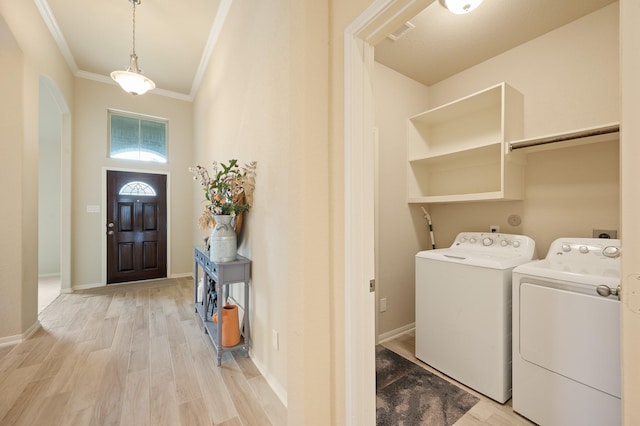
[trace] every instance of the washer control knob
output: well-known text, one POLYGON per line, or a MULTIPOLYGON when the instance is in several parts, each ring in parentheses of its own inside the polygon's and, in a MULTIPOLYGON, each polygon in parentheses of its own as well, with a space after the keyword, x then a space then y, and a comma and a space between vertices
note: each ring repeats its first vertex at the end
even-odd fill
POLYGON ((618 247, 612 246, 608 246, 603 249, 603 254, 605 257, 614 258, 618 257, 620 255, 620 251, 618 247))
POLYGON ((517 248, 520 247, 521 244, 519 240, 518 242, 517 240, 512 243, 513 247, 517 248))
POLYGON ((475 237, 471 237, 469 241, 471 244, 475 244, 477 240, 476 239, 475 237))
POLYGON ((463 238, 462 236, 459 240, 459 243, 463 243, 466 242, 467 238, 463 236, 463 238))
POLYGON ((507 240, 503 240, 499 243, 502 244, 500 245, 504 247, 508 245, 508 241, 507 240))
POLYGON ((585 253, 589 253, 589 248, 586 246, 580 246, 579 249, 580 253, 587 254, 585 253))
POLYGON ((563 243, 562 246, 562 251, 565 252, 570 252, 571 250, 571 245, 566 243, 563 243))
POLYGON ((483 239, 482 242, 484 246, 489 246, 493 244, 493 239, 487 237, 483 239))

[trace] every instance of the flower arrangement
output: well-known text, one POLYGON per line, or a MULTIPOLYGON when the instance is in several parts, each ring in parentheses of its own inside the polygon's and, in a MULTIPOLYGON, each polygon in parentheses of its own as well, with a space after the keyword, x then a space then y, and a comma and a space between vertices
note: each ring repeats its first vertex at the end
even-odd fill
POLYGON ((251 208, 253 201, 253 192, 255 188, 255 170, 257 165, 255 161, 240 166, 236 159, 232 159, 227 164, 214 161, 212 165, 213 179, 207 169, 199 165, 188 169, 194 175, 194 179, 200 183, 205 193, 206 203, 199 220, 200 229, 212 228, 215 224, 214 215, 226 215, 237 216, 251 208))

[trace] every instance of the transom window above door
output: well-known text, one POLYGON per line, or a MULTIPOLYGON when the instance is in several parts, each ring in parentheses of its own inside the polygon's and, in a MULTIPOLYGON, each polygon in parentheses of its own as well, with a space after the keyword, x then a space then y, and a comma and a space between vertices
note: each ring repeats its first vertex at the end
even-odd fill
POLYGON ((109 109, 109 154, 111 158, 167 163, 167 126, 168 120, 161 118, 139 115, 109 109))

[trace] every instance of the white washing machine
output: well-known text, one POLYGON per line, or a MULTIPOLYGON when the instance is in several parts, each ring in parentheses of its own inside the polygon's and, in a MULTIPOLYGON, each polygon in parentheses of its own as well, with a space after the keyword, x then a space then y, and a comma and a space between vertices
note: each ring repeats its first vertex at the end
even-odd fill
POLYGON ((513 270, 513 410, 542 426, 587 425, 621 425, 620 315, 617 289, 620 282, 620 241, 612 239, 561 238, 553 242, 545 259, 520 266, 513 270))
POLYGON ((439 371, 501 403, 509 399, 511 395, 511 290, 512 269, 518 265, 532 261, 535 255, 535 242, 527 236, 493 233, 464 232, 459 234, 451 247, 419 252, 416 257, 416 357, 439 371))

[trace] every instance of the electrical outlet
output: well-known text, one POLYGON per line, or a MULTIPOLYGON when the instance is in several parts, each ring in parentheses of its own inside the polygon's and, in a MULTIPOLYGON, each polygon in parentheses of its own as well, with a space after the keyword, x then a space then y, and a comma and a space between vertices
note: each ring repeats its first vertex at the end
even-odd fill
POLYGON ((498 233, 500 232, 500 228, 499 225, 490 225, 490 232, 493 233, 498 233))
POLYGON ((273 329, 272 332, 272 345, 274 350, 278 351, 279 349, 279 334, 277 330, 273 329))
POLYGON ((379 306, 380 312, 386 312, 387 308, 387 299, 385 298, 381 298, 380 300, 380 304, 379 306))
POLYGON ((617 239, 617 230, 599 229, 593 229, 593 235, 592 233, 593 238, 606 238, 617 239))

